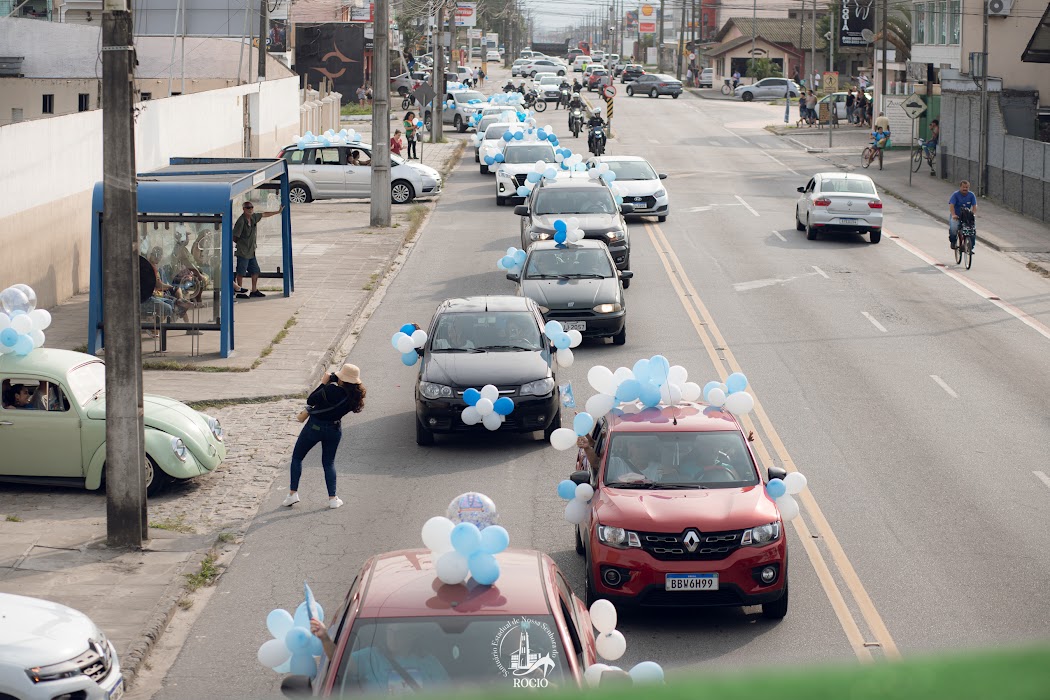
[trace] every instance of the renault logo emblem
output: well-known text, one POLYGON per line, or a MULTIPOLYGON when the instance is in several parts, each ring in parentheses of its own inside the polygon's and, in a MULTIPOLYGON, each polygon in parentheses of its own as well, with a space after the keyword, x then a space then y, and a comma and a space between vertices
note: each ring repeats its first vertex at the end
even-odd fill
POLYGON ((695 552, 700 543, 700 536, 696 531, 691 529, 685 535, 682 540, 685 545, 687 550, 691 553, 695 552))

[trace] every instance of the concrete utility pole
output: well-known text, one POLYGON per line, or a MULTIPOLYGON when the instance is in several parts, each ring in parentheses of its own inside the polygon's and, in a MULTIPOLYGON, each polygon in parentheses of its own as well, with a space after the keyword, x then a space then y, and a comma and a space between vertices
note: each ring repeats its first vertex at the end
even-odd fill
POLYGON ((134 134, 134 49, 132 39, 132 16, 126 0, 104 0, 102 31, 103 97, 103 154, 104 178, 102 234, 106 412, 106 461, 107 537, 109 546, 139 548, 148 539, 140 329, 139 249, 134 134))
MULTIPOLYGON (((441 0, 438 4, 434 46, 435 56, 435 69, 432 76, 434 95, 432 103, 431 143, 439 143, 443 138, 443 130, 442 113, 444 105, 444 94, 442 86, 445 69, 443 39, 444 24, 445 2, 441 0)), ((482 31, 481 51, 485 52, 484 31, 482 31)))
POLYGON ((888 19, 888 0, 882 0, 881 6, 882 10, 882 51, 881 64, 880 93, 878 105, 878 109, 874 110, 877 117, 877 112, 886 110, 885 95, 887 91, 887 41, 888 27, 887 23, 888 19))
POLYGON ((685 0, 682 0, 681 25, 681 29, 678 44, 679 49, 676 64, 676 78, 681 81, 682 75, 682 69, 683 57, 685 54, 685 37, 686 15, 686 4, 685 0))
MULTIPOLYGON (((749 69, 753 75, 753 69, 755 57, 757 29, 757 0, 753 0, 753 12, 752 35, 752 47, 750 56, 749 69)), ((752 82, 755 82, 753 78, 752 82)))
MULTIPOLYGON (((817 8, 817 0, 813 0, 811 36, 811 64, 814 77, 811 83, 814 88, 816 87, 817 83, 816 77, 818 70, 815 60, 816 32, 817 20, 816 16, 817 8)), ((830 108, 835 109, 834 104, 830 108)), ((829 124, 829 132, 830 130, 830 122, 829 124)))
POLYGON ((664 32, 665 4, 665 0, 660 0, 658 39, 658 72, 662 73, 664 69, 663 56, 664 32))
POLYGON ((374 11, 374 55, 373 64, 372 165, 370 208, 370 226, 386 228, 391 226, 391 191, 390 122, 390 51, 389 0, 375 0, 374 11))
POLYGON ((988 32, 989 26, 988 1, 983 1, 982 54, 982 70, 980 116, 980 130, 978 184, 977 193, 981 196, 987 196, 988 145, 989 135, 990 108, 988 88, 989 72, 988 32))
POLYGON ((267 49, 266 42, 268 38, 268 13, 267 0, 260 0, 259 21, 259 44, 258 67, 258 79, 260 83, 266 79, 266 65, 267 49))

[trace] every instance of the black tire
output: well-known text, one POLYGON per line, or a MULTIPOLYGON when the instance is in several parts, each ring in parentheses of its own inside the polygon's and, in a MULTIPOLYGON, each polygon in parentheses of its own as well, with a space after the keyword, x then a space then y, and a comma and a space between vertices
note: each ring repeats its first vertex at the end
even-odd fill
POLYGON ((754 98, 753 93, 749 92, 745 92, 743 93, 742 93, 741 97, 744 102, 748 102, 753 101, 754 98))
POLYGON ((872 159, 872 151, 871 147, 865 147, 862 152, 862 167, 866 169, 871 165, 872 159))
POLYGON ((482 175, 488 174, 489 170, 487 165, 483 163, 479 165, 479 170, 480 174, 484 174, 482 175))
POLYGON ((289 187, 289 194, 290 202, 295 203, 310 203, 313 199, 309 187, 300 182, 293 182, 289 187))
POLYGON ((563 70, 559 70, 557 73, 558 76, 565 76, 565 71, 563 70))
POLYGON ((497 206, 502 206, 506 205, 507 198, 505 197, 497 196, 496 198, 496 202, 497 206))
POLYGON ((955 256, 956 264, 961 264, 963 255, 963 237, 961 234, 957 236, 956 243, 955 256))
POLYGON ((658 98, 659 96, 658 90, 654 87, 650 92, 649 94, 650 98, 658 98))
POLYGON ((146 481, 147 497, 152 498, 164 492, 169 485, 174 481, 173 477, 161 470, 150 456, 146 453, 145 457, 146 481))
POLYGON ((922 149, 920 148, 915 149, 912 157, 913 165, 913 172, 917 172, 921 167, 923 159, 922 149))
POLYGON ((537 71, 532 71, 530 75, 530 78, 535 79, 536 75, 537 75, 537 71))
POLYGON ((871 244, 876 244, 880 242, 882 233, 880 229, 879 231, 871 231, 869 234, 869 239, 871 244))
POLYGON ((397 90, 399 95, 402 97, 406 97, 408 94, 408 88, 404 86, 400 86, 397 90))
POLYGON ((818 235, 816 230, 807 222, 805 229, 806 231, 806 235, 808 240, 816 240, 818 235))
POLYGON ((595 591, 592 582, 590 570, 590 563, 588 560, 585 564, 588 571, 586 581, 585 596, 588 609, 598 600, 602 598, 595 591))
POLYGON ((546 100, 537 100, 533 107, 538 114, 545 111, 547 107, 546 100))
POLYGON ((963 236, 966 240, 966 247, 964 252, 965 262, 965 267, 968 271, 971 267, 973 258, 973 253, 972 244, 968 236, 963 236))
POLYGON ((624 345, 626 342, 626 322, 620 331, 620 332, 612 336, 612 341, 614 345, 624 345))
POLYGON ((461 116, 462 115, 457 114, 454 118, 453 126, 458 132, 462 133, 466 131, 466 128, 461 116))
POLYGON ((633 87, 629 86, 628 86, 626 90, 626 94, 633 97, 634 95, 633 87))
POLYGON ((435 444, 435 437, 433 432, 424 427, 417 417, 416 420, 416 443, 420 446, 431 446, 435 444))
POLYGON ((799 216, 798 208, 796 205, 796 231, 802 231, 806 228, 801 222, 799 216))
POLYGON ((391 201, 396 204, 406 204, 412 201, 415 197, 415 193, 411 184, 404 180, 396 180, 391 185, 391 201))
POLYGON ((780 620, 784 618, 788 612, 789 594, 788 584, 785 583, 782 597, 775 601, 762 604, 762 616, 767 619, 774 620, 780 620))
POLYGON ((585 547, 580 534, 580 526, 578 525, 574 527, 575 535, 575 550, 577 554, 581 555, 585 555, 586 551, 585 547))
POLYGON ((673 95, 672 93, 672 98, 674 99, 678 99, 679 95, 678 93, 674 93, 673 95))
POLYGON ((661 216, 658 216, 658 222, 662 222, 661 223, 666 221, 668 217, 665 215, 661 216))
POLYGON ((561 427, 561 416, 560 403, 556 414, 547 427, 543 430, 543 441, 549 443, 551 436, 555 430, 561 427))

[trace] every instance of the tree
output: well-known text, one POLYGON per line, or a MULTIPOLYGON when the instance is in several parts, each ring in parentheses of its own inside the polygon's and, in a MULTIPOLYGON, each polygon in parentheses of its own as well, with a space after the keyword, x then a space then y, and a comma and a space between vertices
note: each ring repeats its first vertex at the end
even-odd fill
POLYGON ((753 78, 757 81, 769 77, 782 77, 781 67, 767 58, 757 58, 749 62, 749 64, 746 75, 753 78))

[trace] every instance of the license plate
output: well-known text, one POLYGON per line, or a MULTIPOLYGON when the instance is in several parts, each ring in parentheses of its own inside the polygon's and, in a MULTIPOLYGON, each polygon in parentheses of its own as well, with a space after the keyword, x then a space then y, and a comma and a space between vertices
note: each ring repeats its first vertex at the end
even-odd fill
POLYGON ((860 219, 849 218, 839 218, 839 222, 843 224, 858 224, 860 219))
POLYGON ((665 574, 665 591, 714 591, 719 590, 718 573, 703 573, 701 574, 665 574))
POLYGON ((586 329, 586 321, 568 321, 566 322, 560 322, 564 333, 570 330, 585 331, 586 329))
POLYGON ((114 689, 110 690, 107 696, 108 700, 120 700, 123 696, 124 692, 124 688, 123 679, 121 678, 113 688, 114 689))

